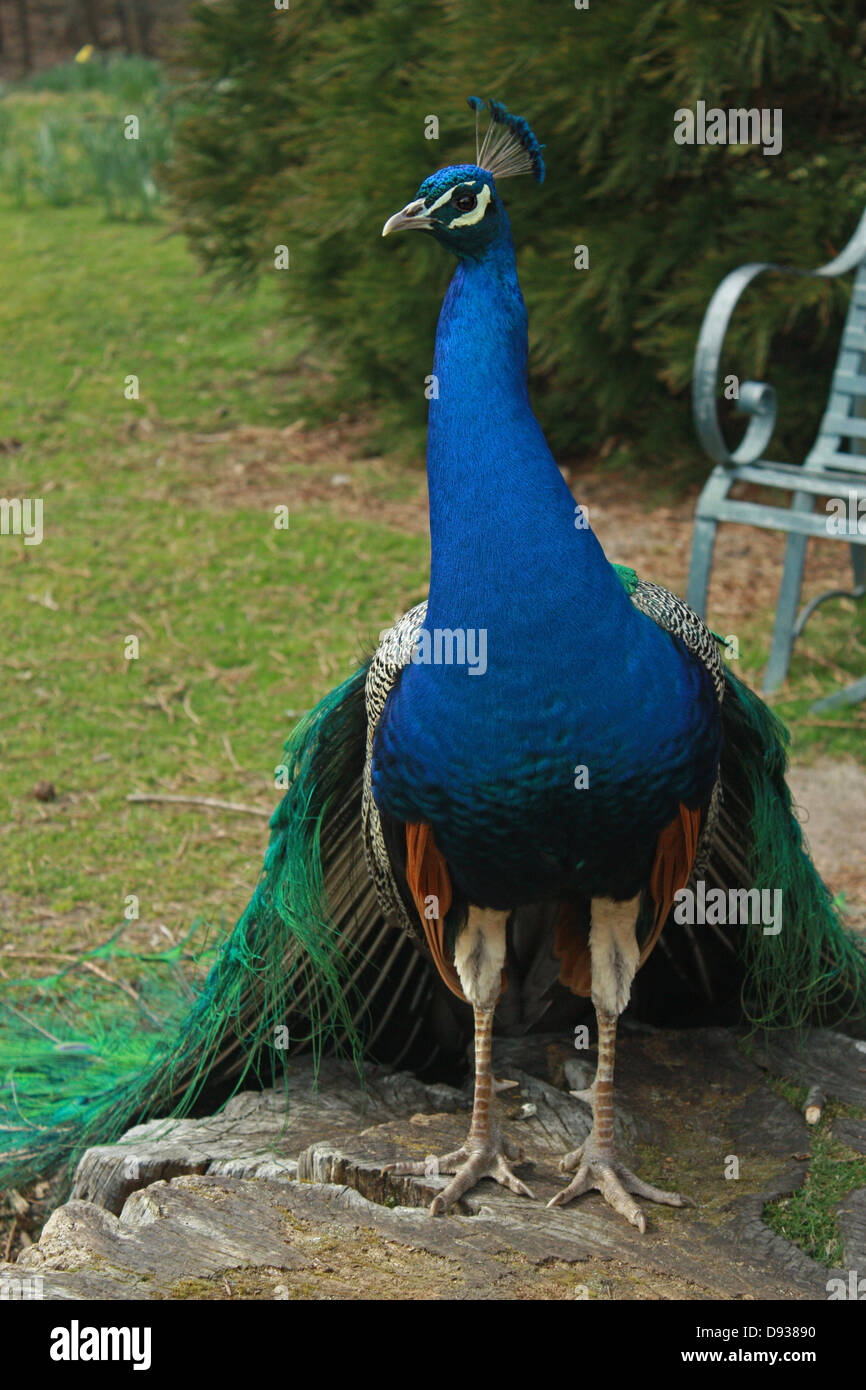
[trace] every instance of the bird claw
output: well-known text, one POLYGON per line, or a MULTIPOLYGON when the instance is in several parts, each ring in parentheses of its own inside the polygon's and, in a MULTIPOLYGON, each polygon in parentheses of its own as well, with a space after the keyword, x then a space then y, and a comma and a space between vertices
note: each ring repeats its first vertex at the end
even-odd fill
POLYGON ((598 1190, 608 1204, 642 1233, 646 1231, 646 1219, 632 1194, 660 1204, 680 1207, 693 1205, 692 1200, 677 1193, 665 1191, 640 1179, 614 1157, 595 1154, 585 1154, 586 1144, 566 1155, 559 1166, 563 1172, 576 1171, 573 1180, 547 1203, 548 1207, 562 1206, 590 1190, 598 1190))
POLYGON ((431 1156, 422 1161, 397 1162, 386 1165, 384 1170, 399 1175, 423 1176, 454 1175, 445 1188, 435 1196, 430 1206, 430 1215, 437 1215, 446 1211, 482 1178, 490 1177, 516 1194, 533 1198, 534 1194, 512 1171, 508 1161, 519 1163, 523 1161, 523 1153, 519 1146, 503 1138, 498 1141, 471 1150, 466 1146, 439 1158, 431 1156))

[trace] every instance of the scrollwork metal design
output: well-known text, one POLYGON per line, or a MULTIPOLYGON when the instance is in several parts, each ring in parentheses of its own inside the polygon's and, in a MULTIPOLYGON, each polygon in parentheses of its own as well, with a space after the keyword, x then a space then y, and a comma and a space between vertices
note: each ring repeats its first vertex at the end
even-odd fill
POLYGON ((777 415, 777 400, 775 390, 766 383, 747 381, 739 388, 739 410, 750 417, 745 436, 735 450, 729 450, 722 432, 717 412, 717 383, 724 339, 735 308, 747 286, 765 271, 805 278, 832 278, 856 268, 866 256, 866 211, 856 230, 842 252, 828 263, 814 270, 803 270, 773 263, 749 262, 728 274, 715 291, 704 316, 695 352, 692 388, 693 417, 698 435, 705 450, 715 463, 730 467, 753 463, 761 458, 775 430, 777 415))

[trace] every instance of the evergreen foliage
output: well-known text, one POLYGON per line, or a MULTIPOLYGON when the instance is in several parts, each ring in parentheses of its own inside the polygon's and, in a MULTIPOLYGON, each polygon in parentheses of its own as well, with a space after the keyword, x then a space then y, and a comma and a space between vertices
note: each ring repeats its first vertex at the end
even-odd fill
MULTIPOLYGON (((423 428, 435 319, 451 266, 438 247, 381 243, 380 227, 434 167, 473 156, 474 130, 467 95, 494 96, 527 119, 544 147, 548 177, 542 189, 523 178, 504 186, 531 320, 535 405, 549 439, 562 455, 627 442, 642 465, 695 448, 687 393, 697 333, 709 296, 728 269, 753 258, 812 268, 837 253, 857 224, 866 196, 860 149, 866 118, 865 23, 854 0, 728 0, 696 5, 688 0, 621 0, 617 5, 507 4, 500 0, 327 0, 278 11, 270 0, 194 3, 187 48, 191 112, 182 123, 169 177, 184 228, 207 266, 233 276, 284 274, 286 311, 310 323, 329 405, 354 411, 375 400, 404 432, 423 428), (676 144, 674 112, 702 101, 709 107, 782 109, 783 150, 774 158, 755 146, 676 144), (290 270, 274 270, 274 246, 289 246, 290 270), (574 269, 574 247, 589 247, 589 270, 574 269), (439 139, 425 139, 425 118, 439 119, 439 139)), ((814 433, 826 394, 847 297, 846 285, 767 278, 750 291, 733 322, 731 371, 775 383, 781 394, 779 457, 801 458, 814 433)))

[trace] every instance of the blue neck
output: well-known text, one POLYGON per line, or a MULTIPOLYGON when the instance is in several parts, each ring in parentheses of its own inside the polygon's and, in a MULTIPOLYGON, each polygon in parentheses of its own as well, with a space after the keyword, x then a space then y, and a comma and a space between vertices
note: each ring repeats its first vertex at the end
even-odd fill
POLYGON ((470 619, 484 606, 514 605, 515 594, 527 596, 526 611, 554 605, 556 599, 585 599, 593 609, 625 597, 591 530, 575 528, 575 502, 550 452, 529 401, 527 382, 527 315, 517 277, 512 240, 506 224, 505 231, 478 259, 460 259, 439 317, 433 369, 439 395, 430 401, 427 457, 432 551, 428 623, 455 624, 470 619))

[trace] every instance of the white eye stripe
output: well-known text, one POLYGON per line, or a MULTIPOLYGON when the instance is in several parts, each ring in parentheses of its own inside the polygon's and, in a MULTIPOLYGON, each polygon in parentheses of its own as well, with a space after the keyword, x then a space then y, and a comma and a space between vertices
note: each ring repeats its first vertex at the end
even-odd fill
POLYGON ((479 194, 476 207, 465 214, 451 221, 450 228, 473 225, 481 220, 484 216, 491 197, 491 190, 488 184, 484 184, 479 194))
POLYGON ((453 189, 449 188, 446 192, 437 199, 427 210, 428 215, 451 200, 453 189))
MULTIPOLYGON (((487 184, 483 184, 479 194, 476 208, 458 218, 451 221, 450 227, 465 226, 472 225, 480 220, 483 216, 490 201, 491 191, 487 184)), ((438 198, 430 207, 426 209, 427 215, 431 214, 440 207, 450 202, 455 189, 451 188, 438 198)), ((467 192, 473 191, 467 188, 467 192)))

